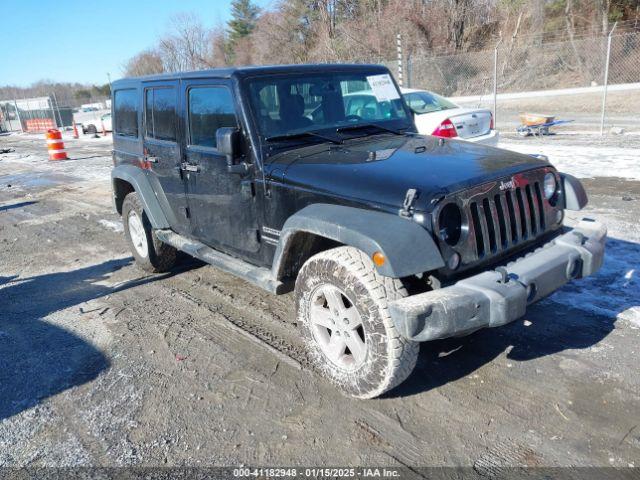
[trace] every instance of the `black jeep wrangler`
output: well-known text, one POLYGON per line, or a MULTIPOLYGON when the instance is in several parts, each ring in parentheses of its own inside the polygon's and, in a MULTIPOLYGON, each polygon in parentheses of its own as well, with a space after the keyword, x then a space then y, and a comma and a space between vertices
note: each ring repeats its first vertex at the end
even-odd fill
POLYGON ((115 207, 122 216, 126 236, 138 265, 150 272, 170 270, 180 250, 277 294, 295 290, 298 324, 318 367, 349 396, 373 398, 401 383, 413 370, 421 341, 467 334, 481 328, 503 325, 524 315, 526 306, 546 296, 570 280, 593 274, 602 264, 606 228, 588 219, 571 230, 563 227, 563 209, 580 210, 588 200, 579 180, 557 172, 546 159, 463 142, 418 135, 409 109, 386 67, 366 65, 298 65, 211 70, 119 80, 113 84, 114 154, 113 184, 115 207))

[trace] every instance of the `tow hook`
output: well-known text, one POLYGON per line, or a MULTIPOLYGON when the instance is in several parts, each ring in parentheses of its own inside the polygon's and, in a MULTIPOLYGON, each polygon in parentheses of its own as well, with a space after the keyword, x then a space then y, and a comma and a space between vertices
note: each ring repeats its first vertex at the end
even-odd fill
POLYGON ((498 281, 499 283, 506 284, 509 280, 510 278, 507 270, 503 267, 499 267, 494 270, 499 274, 500 274, 500 278, 498 281))

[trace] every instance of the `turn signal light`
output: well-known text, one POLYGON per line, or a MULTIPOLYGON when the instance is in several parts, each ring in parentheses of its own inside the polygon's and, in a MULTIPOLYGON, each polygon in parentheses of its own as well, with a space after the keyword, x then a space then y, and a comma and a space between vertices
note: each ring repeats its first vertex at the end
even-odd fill
POLYGON ((386 260, 386 258, 383 253, 378 251, 379 252, 375 252, 372 256, 372 259, 374 263, 377 267, 381 267, 385 264, 386 260))
POLYGON ((457 132, 453 124, 450 119, 445 119, 432 133, 432 135, 445 138, 450 138, 457 137, 457 132))

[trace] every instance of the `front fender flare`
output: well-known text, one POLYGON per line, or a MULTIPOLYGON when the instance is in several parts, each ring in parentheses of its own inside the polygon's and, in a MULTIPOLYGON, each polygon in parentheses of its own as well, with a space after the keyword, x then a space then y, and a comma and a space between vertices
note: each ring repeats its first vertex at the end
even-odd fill
POLYGON ((283 277, 286 257, 290 252, 293 235, 298 232, 307 232, 360 249, 370 257, 377 251, 383 252, 387 260, 378 270, 381 275, 396 278, 400 278, 444 267, 444 261, 431 235, 420 225, 410 220, 389 213, 331 204, 314 204, 304 208, 290 217, 283 226, 272 269, 273 276, 279 279, 283 277))
POLYGON ((142 170, 132 165, 117 165, 111 172, 112 183, 115 191, 115 180, 120 179, 130 183, 138 194, 143 204, 145 212, 147 215, 153 228, 158 229, 165 229, 171 227, 162 209, 148 178, 142 170))
POLYGON ((580 180, 571 175, 564 173, 559 173, 562 180, 562 184, 565 197, 565 209, 579 211, 587 205, 588 199, 586 192, 580 180))

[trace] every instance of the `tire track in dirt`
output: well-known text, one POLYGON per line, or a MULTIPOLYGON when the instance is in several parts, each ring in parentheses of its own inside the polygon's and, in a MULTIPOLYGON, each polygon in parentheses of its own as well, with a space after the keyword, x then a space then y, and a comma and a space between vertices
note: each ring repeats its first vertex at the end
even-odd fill
MULTIPOLYGON (((273 319, 268 320, 262 319, 259 323, 242 314, 247 312, 238 311, 234 305, 220 303, 216 304, 205 301, 182 289, 173 289, 174 293, 194 304, 208 310, 226 323, 226 327, 260 345, 273 353, 286 363, 297 369, 311 369, 311 363, 304 348, 293 344, 291 340, 275 332, 276 326, 273 319)), ((229 344, 229 337, 211 326, 207 327, 197 324, 193 326, 199 333, 209 335, 221 344, 229 344)))

